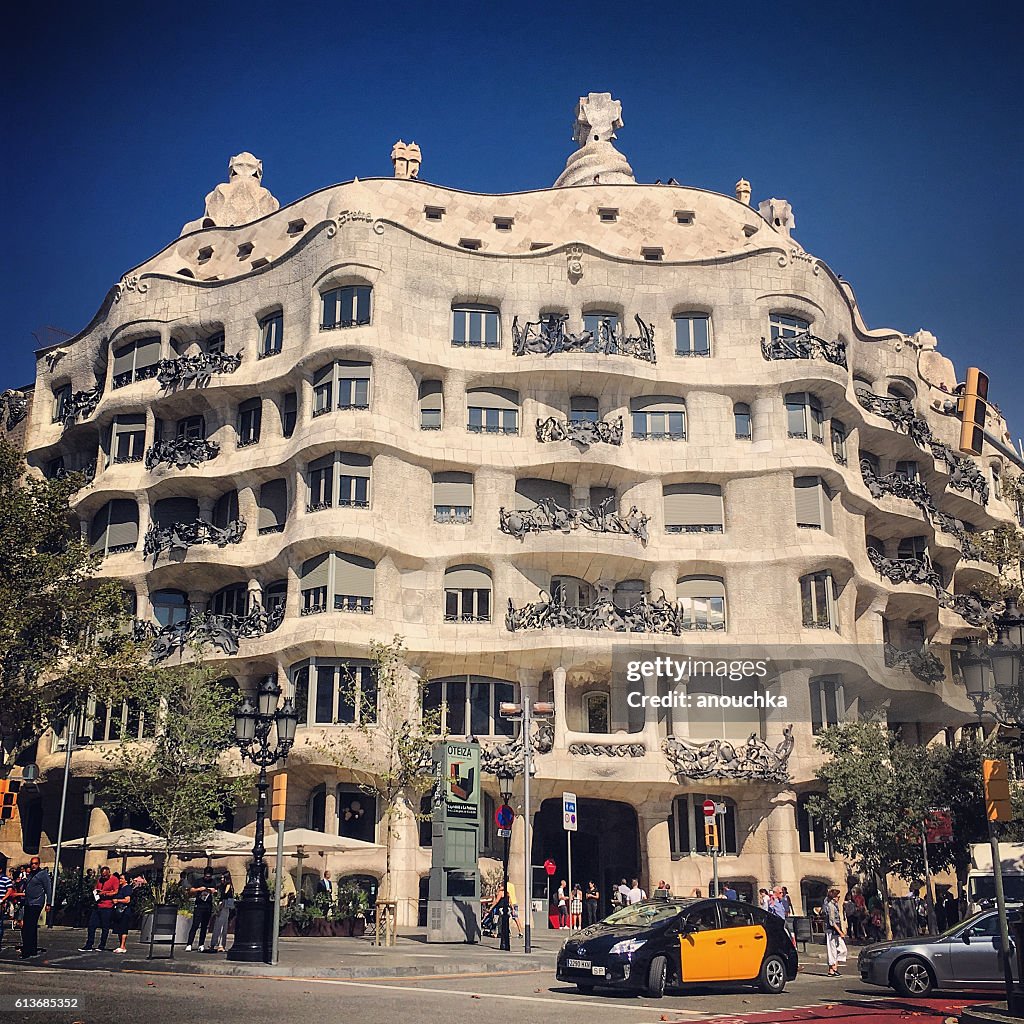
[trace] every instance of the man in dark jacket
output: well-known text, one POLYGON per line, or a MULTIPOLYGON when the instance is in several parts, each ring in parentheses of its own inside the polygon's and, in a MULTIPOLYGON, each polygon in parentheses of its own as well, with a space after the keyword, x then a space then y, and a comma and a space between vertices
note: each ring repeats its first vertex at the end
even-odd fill
POLYGON ((52 910, 53 892, 53 884, 49 869, 42 868, 38 857, 32 857, 30 863, 29 872, 22 889, 24 896, 24 919, 22 929, 21 959, 26 959, 37 955, 41 952, 38 948, 38 922, 44 908, 48 914, 52 910))

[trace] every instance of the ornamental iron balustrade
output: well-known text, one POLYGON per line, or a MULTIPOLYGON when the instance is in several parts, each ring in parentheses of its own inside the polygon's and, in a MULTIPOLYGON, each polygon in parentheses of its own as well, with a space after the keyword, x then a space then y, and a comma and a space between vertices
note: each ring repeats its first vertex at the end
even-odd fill
POLYGON ((509 597, 505 620, 506 628, 511 632, 532 629, 563 628, 599 631, 658 633, 680 635, 683 630, 684 610, 680 602, 669 602, 664 594, 652 602, 648 593, 628 608, 617 607, 609 597, 602 597, 592 604, 584 606, 566 606, 554 600, 542 589, 539 601, 517 609, 509 597))
POLYGON ((944 590, 938 594, 940 606, 955 612, 971 625, 977 627, 989 626, 996 616, 996 602, 988 601, 976 592, 952 594, 944 590))
POLYGON ((151 642, 151 662, 158 663, 188 646, 212 645, 226 655, 233 656, 238 653, 240 640, 258 638, 274 631, 281 625, 285 612, 284 603, 267 610, 257 603, 246 615, 217 615, 198 613, 178 622, 160 628, 149 622, 136 620, 134 630, 135 640, 151 642))
POLYGON ((895 429, 906 434, 918 447, 930 452, 935 460, 944 463, 949 477, 949 486, 960 491, 970 491, 979 498, 984 505, 989 501, 989 485, 983 473, 972 460, 953 451, 947 444, 936 437, 927 421, 917 416, 909 399, 877 395, 862 388, 856 390, 856 397, 863 408, 888 420, 895 429))
POLYGON ((513 425, 509 426, 496 424, 492 425, 478 424, 469 423, 466 428, 468 432, 478 434, 482 433, 512 435, 519 435, 518 425, 513 425))
POLYGON ((147 469, 152 470, 163 463, 181 470, 190 467, 196 468, 204 462, 214 458, 220 453, 220 447, 216 442, 201 438, 174 437, 176 438, 158 440, 147 450, 144 461, 147 469))
POLYGON ((752 733, 744 745, 739 748, 728 740, 715 739, 700 743, 670 735, 661 745, 673 774, 681 781, 685 779, 695 780, 716 778, 784 783, 789 780, 788 762, 794 747, 793 725, 784 728, 782 741, 772 750, 756 733, 752 733))
POLYGON ((537 322, 528 322, 520 329, 518 315, 513 319, 513 354, 517 356, 540 354, 547 356, 559 353, 580 353, 630 356, 653 364, 657 362, 654 341, 654 326, 646 323, 637 314, 634 318, 640 333, 636 336, 624 336, 610 317, 599 320, 597 331, 584 331, 578 335, 565 330, 569 314, 542 314, 537 322))
POLYGON ((940 530, 955 537, 960 541, 963 557, 968 560, 979 561, 990 561, 988 556, 973 540, 962 521, 945 512, 940 511, 935 514, 934 523, 940 530))
POLYGON ((456 507, 449 507, 442 509, 435 507, 434 516, 434 522, 440 524, 455 524, 464 525, 472 522, 472 510, 458 511, 456 507))
POLYGON ((354 595, 334 595, 334 610, 352 613, 373 614, 373 598, 364 596, 354 595))
POLYGON ((888 494, 911 501, 929 517, 936 515, 936 509, 931 495, 926 485, 920 480, 910 478, 902 474, 890 474, 883 476, 877 475, 870 460, 862 459, 860 463, 861 474, 865 484, 872 496, 877 499, 884 494, 888 494))
POLYGON ((941 578, 929 561, 915 558, 888 558, 870 546, 867 550, 868 557, 877 572, 894 584, 912 583, 931 587, 937 592, 943 589, 941 578))
POLYGON ((677 431, 638 431, 634 430, 631 434, 632 439, 641 441, 654 440, 685 441, 686 437, 685 430, 677 431))
POLYGON ((103 386, 98 381, 93 388, 88 390, 74 392, 67 398, 62 416, 58 419, 64 423, 65 429, 73 424, 78 419, 86 419, 94 413, 103 395, 103 386))
POLYGON ((542 443, 568 440, 585 447, 598 443, 605 443, 616 446, 622 445, 623 429, 623 421, 621 416, 615 421, 566 420, 551 416, 543 420, 538 418, 536 426, 536 436, 538 441, 542 443))
POLYGON ((185 388, 192 384, 199 388, 208 386, 214 374, 234 373, 239 367, 242 359, 242 352, 232 355, 222 352, 203 352, 196 354, 179 356, 173 359, 161 359, 157 365, 156 377, 161 389, 167 390, 185 388))
POLYGON ((460 622, 473 623, 486 623, 492 621, 490 614, 459 613, 451 614, 446 613, 443 620, 447 623, 456 623, 460 622))
POLYGON ((812 359, 820 358, 847 370, 846 344, 838 340, 826 341, 806 331, 800 334, 789 337, 781 336, 768 341, 762 336, 761 349, 765 360, 812 359))
MULTIPOLYGON (((515 778, 523 774, 525 749, 522 735, 518 738, 490 746, 481 743, 481 771, 500 777, 515 778)), ((549 721, 537 721, 535 726, 531 742, 533 752, 539 754, 548 754, 554 747, 554 725, 549 721)))
POLYGON ((615 758, 629 757, 633 758, 644 757, 646 753, 646 745, 640 742, 630 743, 604 744, 587 742, 574 742, 569 745, 568 749, 569 755, 580 756, 591 756, 615 758))
POLYGON ((337 329, 344 329, 362 326, 368 326, 371 322, 369 317, 365 318, 353 319, 342 319, 328 323, 321 323, 319 327, 320 331, 325 331, 337 329))
POLYGON ((724 533, 724 527, 720 524, 671 524, 666 526, 666 533, 673 534, 721 533, 724 533))
POLYGON ((640 512, 635 504, 626 515, 609 510, 615 499, 608 497, 603 500, 597 509, 590 507, 575 509, 566 509, 551 498, 542 498, 529 510, 506 510, 503 506, 499 510, 499 530, 522 541, 530 533, 560 530, 566 532, 582 528, 590 532, 633 536, 646 546, 648 539, 647 525, 651 518, 640 512))
POLYGON ((6 415, 5 427, 7 431, 11 431, 27 416, 28 404, 28 396, 21 392, 11 388, 0 393, 0 412, 6 415))
POLYGON ((929 684, 935 684, 942 681, 945 677, 945 671, 941 660, 928 650, 926 646, 919 649, 903 650, 890 643, 884 643, 884 661, 886 666, 890 668, 904 668, 908 670, 917 678, 929 684))
POLYGON ((237 544, 242 540, 246 530, 246 521, 242 519, 232 521, 222 528, 199 518, 193 522, 178 522, 164 527, 155 522, 151 524, 145 536, 143 550, 144 557, 152 555, 155 562, 163 551, 187 550, 193 546, 212 544, 222 549, 230 544, 237 544))
POLYGON ((112 382, 112 389, 118 389, 127 386, 134 382, 139 382, 157 377, 159 361, 150 365, 126 371, 113 377, 112 382))

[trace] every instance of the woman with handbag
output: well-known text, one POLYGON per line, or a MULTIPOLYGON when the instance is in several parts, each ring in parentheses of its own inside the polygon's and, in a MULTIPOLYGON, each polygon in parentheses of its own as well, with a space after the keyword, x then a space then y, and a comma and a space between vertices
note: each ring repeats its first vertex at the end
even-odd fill
POLYGON ((847 961, 847 950, 839 900, 840 888, 833 887, 828 890, 827 898, 823 908, 825 922, 826 944, 828 967, 827 977, 840 977, 839 965, 847 961))
POLYGON ((230 919, 235 909, 235 895, 232 882, 229 876, 226 874, 222 877, 219 892, 219 909, 213 927, 211 943, 216 952, 225 952, 230 919))
POLYGON ((113 897, 112 922, 113 930, 119 941, 119 945, 112 952, 116 954, 124 954, 128 952, 126 946, 131 915, 130 910, 132 895, 132 886, 126 875, 120 875, 116 871, 111 876, 119 881, 117 895, 113 897))

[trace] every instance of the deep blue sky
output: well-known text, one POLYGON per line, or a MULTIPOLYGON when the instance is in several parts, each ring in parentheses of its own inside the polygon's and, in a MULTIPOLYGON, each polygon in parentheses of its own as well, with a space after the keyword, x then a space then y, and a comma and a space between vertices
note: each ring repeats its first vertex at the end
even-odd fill
POLYGON ((202 214, 204 194, 225 178, 228 157, 247 148, 264 160, 264 183, 283 204, 338 180, 390 174, 389 149, 398 136, 422 145, 424 179, 486 193, 550 186, 570 153, 573 106, 583 92, 610 90, 624 105, 619 144, 642 182, 674 176, 684 184, 729 192, 740 175, 752 180, 754 201, 774 194, 793 202, 800 242, 854 284, 868 326, 932 330, 959 368, 978 363, 992 375, 992 397, 1009 413, 1014 436, 1024 435, 1024 338, 1018 197, 1024 171, 1020 108, 1024 82, 1019 47, 1024 21, 1019 4, 884 3, 837 4, 651 3, 290 3, 236 2, 196 5, 187 2, 65 5, 6 15, 3 201, 3 331, 0 389, 34 378, 33 332, 50 323, 74 333, 84 327, 121 274, 173 240, 184 222, 202 214))

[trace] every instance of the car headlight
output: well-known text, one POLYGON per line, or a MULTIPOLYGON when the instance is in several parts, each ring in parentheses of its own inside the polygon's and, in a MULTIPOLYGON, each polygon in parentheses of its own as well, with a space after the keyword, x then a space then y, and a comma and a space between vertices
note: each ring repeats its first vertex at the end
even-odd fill
POLYGON ((609 951, 609 955, 616 955, 629 956, 646 943, 646 939, 627 939, 614 944, 609 951))
POLYGON ((870 948, 862 951, 859 956, 859 959, 866 961, 880 957, 887 950, 883 949, 870 949, 870 948))

